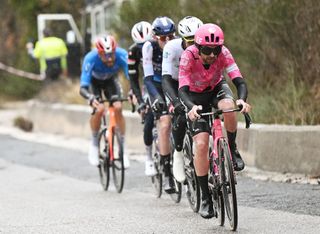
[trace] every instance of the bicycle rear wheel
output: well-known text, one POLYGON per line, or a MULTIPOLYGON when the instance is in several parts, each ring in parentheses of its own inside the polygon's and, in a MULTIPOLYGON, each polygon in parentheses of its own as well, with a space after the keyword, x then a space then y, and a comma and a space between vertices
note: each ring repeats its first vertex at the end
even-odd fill
POLYGON ((113 149, 114 159, 112 162, 112 168, 114 184, 118 193, 121 193, 123 188, 124 182, 125 172, 123 160, 123 143, 121 139, 121 135, 119 130, 117 128, 113 128, 115 129, 112 129, 112 145, 113 149))
POLYGON ((196 214, 199 210, 200 206, 200 189, 196 174, 193 163, 192 144, 192 138, 187 135, 186 135, 184 139, 183 148, 183 152, 185 164, 186 182, 186 196, 190 207, 196 214))
POLYGON ((174 193, 169 194, 171 198, 175 203, 179 203, 181 201, 182 191, 182 187, 181 183, 174 179, 174 183, 175 191, 174 193))
POLYGON ((218 149, 220 168, 220 172, 221 186, 227 216, 232 230, 234 231, 237 229, 238 221, 238 215, 237 202, 236 193, 235 180, 233 168, 233 165, 231 161, 231 157, 228 144, 226 138, 220 138, 218 145, 218 149))
POLYGON ((162 175, 160 163, 160 157, 159 152, 156 151, 156 152, 153 157, 154 166, 157 173, 153 177, 152 175, 151 180, 154 190, 155 194, 157 198, 160 198, 162 194, 162 175))
POLYGON ((106 137, 106 133, 107 129, 103 129, 102 132, 101 130, 98 137, 99 141, 99 163, 98 167, 100 178, 100 182, 104 190, 108 191, 110 177, 109 168, 110 167, 109 148, 108 142, 106 137))

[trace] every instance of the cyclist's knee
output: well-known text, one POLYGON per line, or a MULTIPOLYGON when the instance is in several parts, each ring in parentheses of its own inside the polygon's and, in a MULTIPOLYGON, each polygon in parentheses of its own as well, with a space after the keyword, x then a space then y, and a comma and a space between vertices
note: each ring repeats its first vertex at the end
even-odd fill
POLYGON ((96 110, 95 114, 100 115, 98 116, 102 116, 103 115, 105 110, 105 106, 102 104, 100 104, 96 110))
POLYGON ((229 98, 227 98, 220 100, 218 103, 218 108, 222 110, 227 110, 232 109, 236 106, 235 105, 233 100, 229 98))

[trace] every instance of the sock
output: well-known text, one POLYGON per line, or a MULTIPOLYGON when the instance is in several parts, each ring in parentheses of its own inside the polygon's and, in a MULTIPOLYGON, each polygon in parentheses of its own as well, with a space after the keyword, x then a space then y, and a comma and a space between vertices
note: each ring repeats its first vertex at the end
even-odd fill
POLYGON ((169 176, 170 174, 170 154, 166 155, 160 155, 160 162, 162 166, 163 164, 163 171, 165 176, 169 176))
POLYGON ((205 200, 209 198, 209 194, 208 181, 208 175, 204 175, 206 176, 197 176, 199 183, 202 193, 202 200, 205 200))
POLYGON ((231 132, 227 131, 227 135, 229 146, 232 153, 237 147, 236 144, 236 139, 237 131, 233 132, 231 132))
POLYGON ((148 161, 152 161, 152 143, 151 145, 147 145, 145 146, 146 150, 146 160, 148 161))
POLYGON ((92 132, 92 144, 96 146, 98 146, 99 142, 98 141, 98 136, 99 132, 92 132))

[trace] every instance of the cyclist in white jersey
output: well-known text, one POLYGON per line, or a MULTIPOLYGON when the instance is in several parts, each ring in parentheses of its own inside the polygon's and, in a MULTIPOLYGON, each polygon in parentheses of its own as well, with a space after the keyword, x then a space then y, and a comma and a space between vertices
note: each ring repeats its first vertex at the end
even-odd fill
POLYGON ((185 179, 184 161, 183 157, 182 150, 183 141, 186 129, 186 121, 184 107, 180 101, 178 94, 178 88, 179 84, 178 82, 179 68, 180 58, 182 53, 188 46, 193 45, 194 41, 194 35, 197 29, 203 24, 201 20, 196 17, 190 16, 186 16, 179 22, 178 27, 178 32, 181 37, 170 41, 166 44, 163 51, 162 72, 162 86, 166 97, 173 106, 174 108, 174 113, 172 133, 173 133, 175 149, 173 157, 173 175, 179 182, 183 182, 185 179))

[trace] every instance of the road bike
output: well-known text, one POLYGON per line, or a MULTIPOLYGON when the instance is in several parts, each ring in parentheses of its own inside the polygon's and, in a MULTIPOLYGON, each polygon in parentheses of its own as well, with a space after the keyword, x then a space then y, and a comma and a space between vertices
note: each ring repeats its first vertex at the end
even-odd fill
MULTIPOLYGON (((158 198, 160 198, 162 194, 163 173, 163 166, 162 166, 160 161, 161 157, 159 151, 159 147, 158 134, 156 126, 154 126, 152 131, 153 137, 153 160, 156 171, 155 175, 151 177, 152 184, 154 188, 155 193, 158 198)), ((181 201, 182 191, 182 186, 180 182, 178 182, 173 176, 175 192, 169 194, 171 198, 175 203, 179 203, 181 201)), ((171 175, 173 175, 173 170, 172 172, 173 164, 173 151, 171 154, 170 166, 171 170, 171 175)), ((171 149, 173 149, 174 151, 173 139, 171 134, 170 137, 170 141, 171 149)))
MULTIPOLYGON (((211 112, 201 114, 201 116, 209 116, 211 127, 211 132, 213 141, 213 145, 209 152, 209 177, 208 179, 209 189, 212 195, 214 208, 216 212, 215 216, 218 220, 220 226, 223 226, 225 221, 225 214, 226 214, 232 231, 237 230, 238 220, 238 212, 236 192, 236 176, 234 172, 234 166, 227 138, 223 134, 222 122, 220 117, 223 113, 238 112, 242 110, 242 105, 237 108, 229 110, 214 110, 211 112)), ((246 128, 249 128, 251 123, 251 117, 246 113, 244 113, 246 124, 246 128)))
MULTIPOLYGON (((100 181, 103 188, 106 192, 108 190, 110 178, 110 170, 112 170, 113 179, 115 187, 118 193, 122 193, 124 183, 125 175, 125 171, 123 159, 123 155, 124 149, 122 137, 119 129, 116 125, 115 112, 113 105, 114 100, 99 100, 100 103, 108 102, 107 112, 102 116, 102 124, 98 135, 99 143, 99 163, 98 168, 100 177, 100 181), (106 113, 108 114, 109 118, 108 125, 106 118, 106 113)), ((119 101, 127 101, 128 99, 124 98, 119 101)))
MULTIPOLYGON (((163 181, 163 167, 161 164, 161 157, 159 151, 159 146, 158 131, 156 126, 157 121, 158 120, 154 119, 154 123, 152 131, 153 145, 152 153, 153 152, 152 158, 156 172, 156 174, 152 176, 151 177, 152 186, 153 186, 156 197, 159 198, 161 197, 163 188, 162 189, 163 181)), ((182 186, 173 176, 175 190, 173 193, 169 194, 171 198, 175 203, 179 203, 181 201, 182 191, 182 186)), ((171 175, 173 175, 172 166, 173 168, 173 156, 174 146, 172 134, 170 134, 170 146, 172 150, 171 155, 170 165, 171 171, 171 175)), ((144 119, 142 119, 142 123, 144 123, 144 119)), ((149 108, 150 104, 149 106, 146 108, 149 108)))

